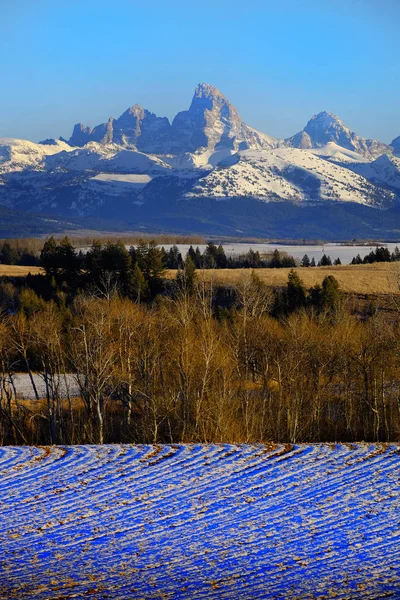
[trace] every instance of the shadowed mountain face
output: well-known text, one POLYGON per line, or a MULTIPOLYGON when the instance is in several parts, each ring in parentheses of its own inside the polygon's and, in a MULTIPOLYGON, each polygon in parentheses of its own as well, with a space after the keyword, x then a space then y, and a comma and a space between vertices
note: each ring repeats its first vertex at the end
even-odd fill
POLYGON ((107 123, 101 124, 92 129, 81 124, 75 125, 69 144, 73 146, 82 146, 92 141, 104 144, 112 143, 134 147, 140 151, 159 154, 193 152, 203 149, 211 150, 225 148, 234 150, 270 148, 277 144, 274 139, 251 128, 242 121, 237 111, 219 90, 209 84, 199 84, 196 89, 189 109, 177 114, 171 125, 166 117, 159 117, 136 104, 125 112, 117 119, 110 118, 107 123))
POLYGON ((391 144, 391 148, 393 149, 394 154, 399 155, 400 157, 400 136, 399 136, 393 140, 391 144))
POLYGON ((276 140, 249 127, 243 122, 236 109, 226 98, 222 93, 212 86, 207 84, 198 84, 189 110, 178 113, 175 118, 172 125, 172 146, 176 152, 183 148, 187 151, 192 152, 202 148, 212 149, 227 148, 233 150, 258 149, 267 149, 276 145, 276 140))

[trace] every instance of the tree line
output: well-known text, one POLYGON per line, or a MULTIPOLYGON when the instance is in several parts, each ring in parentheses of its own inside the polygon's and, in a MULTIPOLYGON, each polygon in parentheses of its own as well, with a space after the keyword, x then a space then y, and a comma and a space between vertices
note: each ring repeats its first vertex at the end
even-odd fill
POLYGON ((352 258, 351 264, 371 264, 377 262, 396 262, 400 260, 400 249, 396 246, 395 250, 391 253, 387 247, 378 247, 374 250, 373 250, 362 259, 360 254, 352 258))

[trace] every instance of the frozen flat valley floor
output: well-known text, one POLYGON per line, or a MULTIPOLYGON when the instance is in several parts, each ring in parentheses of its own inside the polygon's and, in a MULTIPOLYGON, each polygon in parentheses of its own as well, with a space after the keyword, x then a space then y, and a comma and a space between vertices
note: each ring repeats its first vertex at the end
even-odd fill
POLYGON ((147 446, 116 445, 61 447, 0 447, 0 600, 89 598, 98 599, 232 599, 245 600, 336 599, 357 600, 400 599, 400 450, 397 444, 319 444, 311 445, 193 445, 147 446))

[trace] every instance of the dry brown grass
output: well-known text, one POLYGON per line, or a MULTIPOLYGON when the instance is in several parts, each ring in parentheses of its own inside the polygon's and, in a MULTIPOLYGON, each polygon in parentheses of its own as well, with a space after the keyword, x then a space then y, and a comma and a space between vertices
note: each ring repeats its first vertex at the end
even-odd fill
MULTIPOLYGON (((333 275, 338 281, 341 288, 344 292, 350 292, 360 294, 388 294, 400 291, 400 263, 376 263, 363 265, 346 265, 326 267, 304 268, 295 268, 307 288, 320 284, 326 275, 333 275)), ((251 269, 221 269, 219 270, 210 270, 198 271, 199 275, 207 280, 213 280, 216 285, 236 285, 247 273, 251 273, 251 269)), ((255 272, 263 282, 272 287, 277 287, 286 285, 290 268, 280 269, 256 269, 255 272)), ((171 270, 166 273, 167 278, 174 279, 177 271, 171 270)))
POLYGON ((24 277, 30 273, 34 275, 41 273, 44 273, 44 271, 41 267, 33 266, 26 266, 4 265, 0 264, 0 276, 15 277, 24 277))

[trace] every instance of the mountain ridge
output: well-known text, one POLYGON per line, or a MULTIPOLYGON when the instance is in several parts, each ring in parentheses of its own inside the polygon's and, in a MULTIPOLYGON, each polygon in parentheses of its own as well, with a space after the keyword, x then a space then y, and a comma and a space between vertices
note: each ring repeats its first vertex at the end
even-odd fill
POLYGON ((231 221, 237 223, 240 214, 241 226, 248 232, 248 223, 255 225, 254 213, 269 219, 278 206, 306 207, 309 221, 310 210, 326 210, 328 214, 342 214, 341 210, 330 212, 329 206, 339 205, 350 211, 351 205, 364 206, 376 212, 391 210, 400 205, 400 159, 395 155, 400 149, 400 136, 389 145, 358 136, 333 113, 322 111, 310 119, 302 131, 285 140, 273 138, 245 124, 237 110, 216 87, 201 82, 196 88, 189 108, 178 113, 171 122, 135 104, 120 115, 92 128, 81 124, 76 124, 69 141, 46 139, 38 144, 22 140, 0 139, 0 204, 11 209, 91 218, 98 217, 140 223, 144 227, 155 220, 153 212, 157 211, 157 226, 162 228, 161 221, 179 223, 179 212, 185 214, 189 207, 196 218, 183 221, 200 223, 199 207, 205 206, 215 230, 218 218, 225 220, 232 210, 231 221), (259 210, 258 203, 271 204, 271 210, 259 210), (226 210, 221 211, 221 203, 226 203, 226 210))

